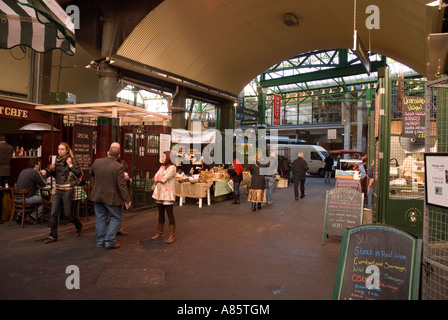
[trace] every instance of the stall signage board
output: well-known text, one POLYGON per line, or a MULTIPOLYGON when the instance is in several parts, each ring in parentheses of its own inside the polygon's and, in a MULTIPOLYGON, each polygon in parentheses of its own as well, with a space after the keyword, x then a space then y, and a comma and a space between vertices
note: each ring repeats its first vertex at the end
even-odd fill
POLYGON ((342 240, 335 284, 333 294, 333 299, 338 300, 411 300, 418 299, 422 243, 420 239, 402 230, 391 226, 379 224, 374 224, 356 227, 345 231, 342 240))
POLYGON ((403 117, 402 124, 402 137, 421 138, 425 137, 425 97, 407 96, 403 97, 402 113, 403 117))
POLYGON ((74 155, 83 173, 83 178, 89 178, 89 172, 92 162, 93 136, 93 128, 90 126, 78 125, 73 126, 73 149, 74 155))
POLYGON ((326 235, 337 235, 342 236, 345 229, 354 227, 362 224, 364 195, 363 193, 353 188, 347 187, 340 187, 327 191, 326 198, 326 204, 323 230, 322 245, 324 245, 326 235))
POLYGON ((425 173, 425 199, 427 204, 432 205, 438 206, 444 208, 448 208, 448 153, 424 153, 425 173))

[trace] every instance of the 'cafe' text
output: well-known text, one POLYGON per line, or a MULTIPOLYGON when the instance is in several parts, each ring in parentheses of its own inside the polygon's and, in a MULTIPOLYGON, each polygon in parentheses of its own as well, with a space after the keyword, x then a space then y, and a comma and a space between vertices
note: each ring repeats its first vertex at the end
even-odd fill
POLYGON ((28 110, 21 109, 17 108, 0 106, 0 115, 4 114, 4 115, 21 118, 27 118, 28 116, 28 110))

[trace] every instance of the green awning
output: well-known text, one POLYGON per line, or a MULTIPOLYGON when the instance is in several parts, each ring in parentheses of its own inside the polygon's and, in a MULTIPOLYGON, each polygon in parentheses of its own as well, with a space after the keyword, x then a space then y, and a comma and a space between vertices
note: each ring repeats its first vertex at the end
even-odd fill
POLYGON ((74 25, 71 19, 55 0, 0 0, 0 49, 10 49, 16 46, 25 46, 29 47, 37 52, 46 52, 55 49, 59 49, 69 55, 74 55, 75 51, 75 34, 74 25))

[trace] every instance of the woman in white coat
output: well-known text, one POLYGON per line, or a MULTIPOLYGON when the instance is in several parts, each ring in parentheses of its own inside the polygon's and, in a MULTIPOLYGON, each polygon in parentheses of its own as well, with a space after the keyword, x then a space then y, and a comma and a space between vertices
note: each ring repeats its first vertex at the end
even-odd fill
POLYGON ((153 179, 155 186, 152 197, 155 199, 158 206, 159 216, 157 232, 151 239, 154 240, 163 237, 163 232, 165 220, 165 210, 167 214, 169 222, 169 229, 170 233, 167 241, 168 245, 174 241, 175 231, 175 221, 173 209, 175 198, 175 184, 176 166, 171 162, 170 151, 165 151, 162 156, 161 162, 162 164, 153 179))

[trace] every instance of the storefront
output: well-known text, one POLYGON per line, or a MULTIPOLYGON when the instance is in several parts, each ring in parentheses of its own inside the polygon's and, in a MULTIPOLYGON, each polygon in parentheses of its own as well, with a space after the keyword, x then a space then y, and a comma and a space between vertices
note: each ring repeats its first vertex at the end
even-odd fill
MULTIPOLYGON (((62 122, 61 137, 70 144, 84 172, 83 179, 89 179, 88 170, 95 159, 105 157, 111 143, 116 141, 121 144, 121 156, 129 170, 129 186, 131 194, 132 209, 142 209, 154 206, 156 202, 152 198, 151 179, 159 167, 159 156, 160 134, 167 133, 171 116, 160 114, 118 102, 100 102, 96 103, 56 105, 37 106, 36 109, 49 114, 59 115, 62 122)), ((55 140, 56 145, 60 140, 55 140)))
POLYGON ((5 136, 7 143, 13 146, 14 152, 11 164, 11 169, 10 184, 13 185, 17 180, 19 173, 28 166, 28 162, 31 157, 38 157, 42 159, 42 168, 49 164, 49 158, 51 154, 56 154, 57 149, 57 145, 52 147, 52 141, 60 141, 60 116, 56 114, 53 115, 44 111, 35 110, 36 105, 31 103, 0 98, 0 130, 5 136), (20 130, 28 124, 45 124, 45 128, 41 125, 41 129, 37 128, 32 130, 20 130), (51 132, 52 123, 53 121, 53 132, 51 132))

